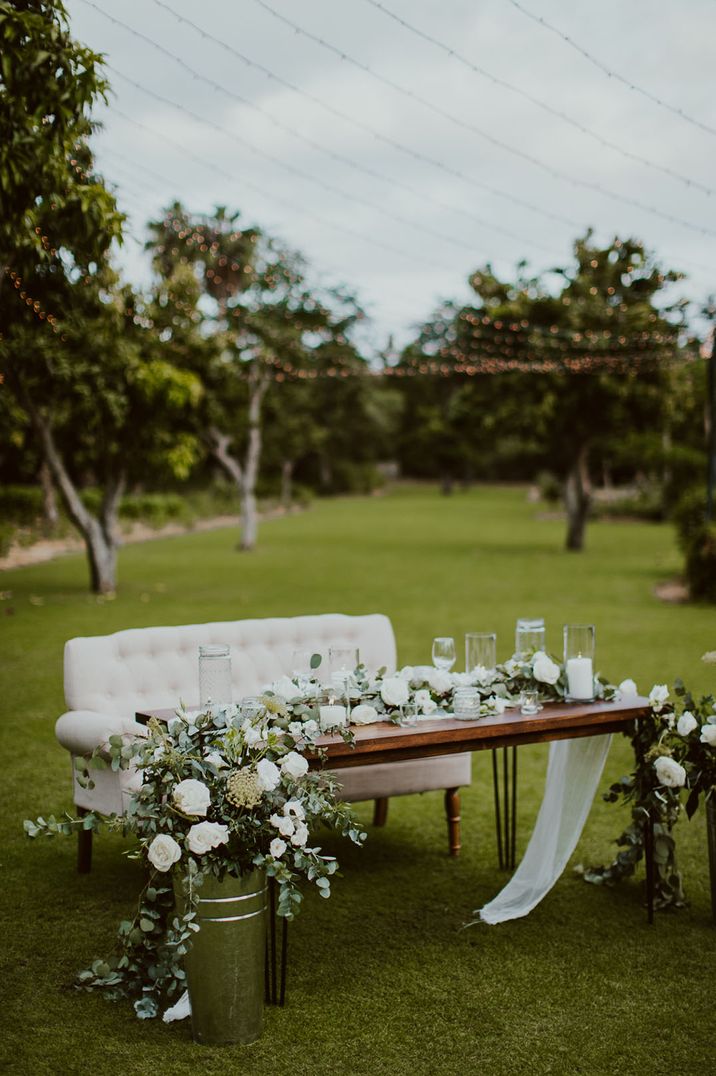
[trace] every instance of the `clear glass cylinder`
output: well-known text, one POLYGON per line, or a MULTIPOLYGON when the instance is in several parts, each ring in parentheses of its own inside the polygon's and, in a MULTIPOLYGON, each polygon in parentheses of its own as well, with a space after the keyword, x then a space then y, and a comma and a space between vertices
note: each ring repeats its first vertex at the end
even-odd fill
POLYGON ((199 646, 199 706, 204 707, 211 704, 222 705, 231 703, 233 695, 230 650, 229 646, 224 644, 199 646))
POLYGON ((595 625, 564 625, 564 659, 567 684, 567 699, 575 701, 591 701, 594 697, 595 625))
POLYGON ((464 720, 476 720, 480 718, 480 709, 481 703, 480 694, 477 688, 471 687, 457 687, 453 694, 453 711, 455 719, 464 720))
POLYGON ((465 634, 465 667, 467 673, 471 673, 478 668, 490 671, 494 670, 497 662, 496 653, 496 632, 472 632, 465 634))
POLYGON ((525 658, 536 651, 544 651, 546 647, 546 632, 544 618, 517 618, 515 634, 515 656, 525 658))

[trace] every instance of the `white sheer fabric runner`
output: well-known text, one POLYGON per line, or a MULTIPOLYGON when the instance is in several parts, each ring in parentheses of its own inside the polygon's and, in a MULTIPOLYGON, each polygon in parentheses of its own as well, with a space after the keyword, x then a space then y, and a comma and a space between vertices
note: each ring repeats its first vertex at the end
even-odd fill
POLYGON ((525 916, 543 899, 561 875, 579 839, 600 780, 611 741, 611 735, 551 742, 544 796, 533 832, 524 856, 511 879, 495 898, 475 913, 484 922, 493 924, 525 916))

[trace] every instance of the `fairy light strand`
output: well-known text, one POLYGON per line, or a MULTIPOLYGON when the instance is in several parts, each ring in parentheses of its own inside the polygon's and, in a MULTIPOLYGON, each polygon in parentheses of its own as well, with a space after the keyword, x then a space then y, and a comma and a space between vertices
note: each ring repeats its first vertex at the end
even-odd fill
POLYGON ((636 84, 626 77, 612 69, 598 59, 569 35, 540 16, 529 10, 516 0, 508 1, 524 16, 539 24, 545 29, 559 37, 584 58, 609 78, 624 85, 632 91, 642 96, 685 121, 712 135, 716 135, 716 129, 690 115, 680 108, 672 105, 656 95, 636 84))
POLYGON ((621 146, 602 135, 568 114, 553 106, 520 87, 496 75, 467 58, 455 49, 416 27, 378 0, 364 0, 371 6, 376 9, 411 33, 436 47, 474 73, 488 80, 498 87, 506 89, 531 103, 545 112, 575 128, 604 147, 611 149, 623 157, 655 170, 691 188, 699 190, 708 195, 716 193, 712 187, 621 146))
MULTIPOLYGON (((468 121, 449 113, 440 106, 374 70, 333 44, 305 29, 273 8, 266 0, 252 0, 259 6, 296 33, 312 41, 350 65, 355 67, 402 95, 419 103, 431 111, 461 128, 479 136, 500 149, 539 168, 552 176, 573 185, 592 190, 611 199, 628 204, 683 227, 702 234, 716 236, 716 230, 676 216, 649 204, 611 190, 600 183, 571 176, 550 164, 492 135, 468 121)), ((157 4, 161 0, 152 0, 157 4)))

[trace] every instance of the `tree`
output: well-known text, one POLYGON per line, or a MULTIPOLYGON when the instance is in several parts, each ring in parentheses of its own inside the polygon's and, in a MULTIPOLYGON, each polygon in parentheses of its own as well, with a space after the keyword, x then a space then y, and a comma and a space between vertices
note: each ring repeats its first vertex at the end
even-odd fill
MULTIPOLYGON (((525 456, 552 468, 563 481, 567 522, 566 547, 571 550, 582 550, 590 503, 590 460, 596 453, 606 458, 626 432, 660 428, 669 379, 668 361, 689 352, 683 337, 685 305, 682 301, 657 305, 663 287, 680 279, 677 273, 663 271, 639 241, 616 239, 604 248, 594 244, 589 233, 575 243, 575 265, 554 270, 545 279, 526 276, 521 265, 514 282, 499 280, 488 265, 469 279, 478 301, 474 306, 441 309, 403 356, 403 365, 419 373, 422 366, 431 379, 446 378, 461 394, 479 421, 479 399, 495 433, 507 430, 520 439, 525 456), (465 384, 472 376, 483 388, 470 393, 465 384)), ((480 444, 486 429, 478 420, 468 443, 473 447, 480 444)))
MULTIPOLYGON (((201 290, 204 324, 214 346, 199 359, 206 392, 201 421, 208 449, 236 486, 241 500, 241 550, 254 549, 258 525, 256 493, 264 442, 263 404, 270 386, 289 384, 293 403, 302 398, 301 386, 293 384, 301 373, 343 360, 351 349, 346 333, 361 313, 352 301, 333 295, 332 302, 320 300, 305 283, 302 259, 280 247, 257 229, 238 227, 239 215, 219 207, 211 217, 191 215, 176 202, 161 220, 150 223, 150 248, 156 273, 170 282, 190 268, 201 290)), ((301 435, 291 415, 282 464, 287 481, 291 474, 301 435)))

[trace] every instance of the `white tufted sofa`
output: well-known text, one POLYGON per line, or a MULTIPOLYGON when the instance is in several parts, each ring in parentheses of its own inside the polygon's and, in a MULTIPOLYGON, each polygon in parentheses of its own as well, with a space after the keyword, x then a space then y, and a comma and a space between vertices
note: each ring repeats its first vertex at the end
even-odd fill
MULTIPOLYGON (((74 758, 87 756, 113 734, 140 735, 146 730, 134 720, 135 713, 144 709, 176 707, 181 699, 189 707, 198 702, 198 646, 212 644, 230 645, 234 699, 255 693, 291 669, 293 650, 300 648, 326 653, 330 645, 358 647, 362 663, 374 670, 384 665, 392 672, 396 666, 396 645, 390 619, 380 614, 357 616, 326 614, 288 618, 274 618, 123 630, 111 635, 69 639, 64 648, 64 687, 68 711, 56 721, 57 738, 73 757, 74 801, 79 811, 123 812, 123 799, 137 777, 129 771, 94 770, 94 789, 83 788, 74 777, 74 758)), ((452 855, 459 852, 459 800, 456 789, 471 782, 471 755, 462 754, 358 767, 340 773, 345 800, 376 800, 375 824, 384 823, 388 797, 444 788, 452 855)), ((80 833, 79 870, 89 870, 91 859, 91 833, 80 833)))

